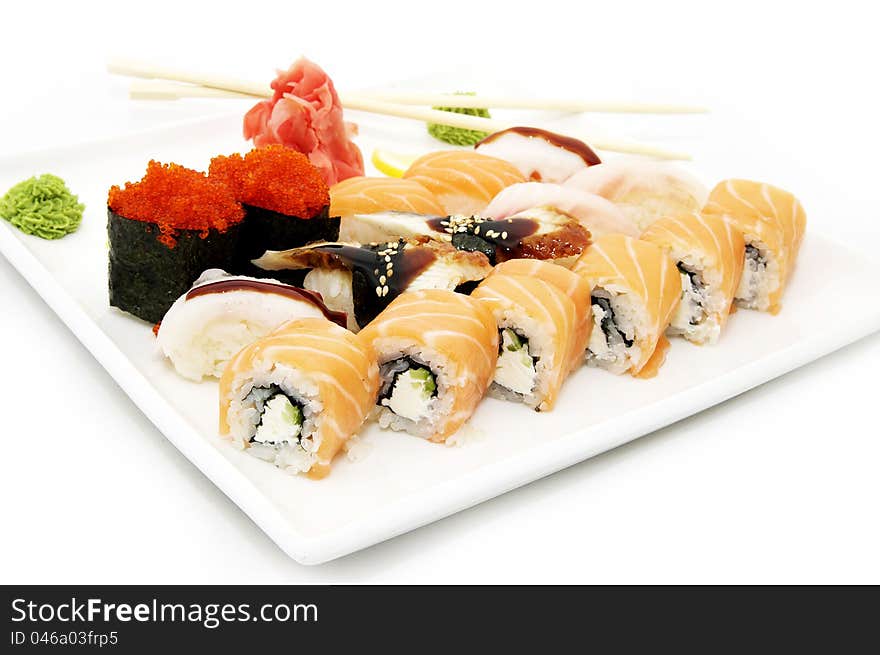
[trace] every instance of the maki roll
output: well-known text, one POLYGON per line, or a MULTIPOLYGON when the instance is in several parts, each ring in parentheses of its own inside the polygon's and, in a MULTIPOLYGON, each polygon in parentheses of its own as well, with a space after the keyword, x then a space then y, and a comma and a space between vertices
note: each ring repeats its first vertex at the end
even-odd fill
POLYGON ((279 145, 272 145, 255 149, 244 155, 218 156, 212 159, 209 169, 210 177, 226 184, 244 207, 245 214, 235 260, 230 272, 263 277, 264 272, 250 263, 268 250, 284 250, 301 246, 314 241, 337 240, 339 230, 339 219, 329 217, 329 190, 318 169, 310 163, 306 155, 279 145))
POLYGON ((495 318, 499 334, 499 346, 493 382, 490 388, 490 394, 506 399, 524 403, 537 411, 548 411, 552 409, 561 386, 570 373, 583 364, 586 333, 590 325, 579 316, 574 302, 559 288, 536 277, 508 274, 493 274, 481 283, 471 296, 486 303, 495 318))
POLYGON ((350 215, 343 223, 342 238, 360 242, 383 241, 396 238, 414 238, 419 237, 451 243, 456 249, 483 253, 494 264, 516 258, 555 259, 577 258, 590 242, 590 232, 576 219, 562 212, 549 208, 537 207, 500 220, 495 220, 478 216, 424 216, 402 212, 388 212, 350 215))
POLYGON ((111 305, 152 323, 159 321, 179 296, 187 291, 205 269, 226 267, 234 258, 244 212, 228 188, 199 172, 176 165, 150 161, 145 175, 139 182, 110 187, 108 198, 109 278, 109 301, 111 305))
POLYGON ((482 254, 458 251, 449 244, 434 241, 412 242, 401 239, 385 243, 368 245, 348 243, 318 243, 282 252, 269 252, 253 263, 271 272, 310 269, 302 284, 306 289, 319 293, 329 308, 348 314, 348 328, 355 332, 364 327, 404 291, 422 289, 467 290, 491 273, 492 267, 482 254))
POLYGON ((164 355, 168 357, 180 375, 198 382, 205 376, 220 377, 227 363, 238 351, 288 322, 297 318, 324 317, 344 327, 346 323, 346 314, 333 312, 326 307, 318 294, 281 283, 275 280, 230 275, 219 269, 211 269, 204 272, 191 289, 177 299, 163 318, 157 330, 157 342, 164 355))
POLYGON ((680 275, 682 288, 681 300, 667 331, 671 335, 681 335, 686 339, 697 344, 716 343, 729 315, 732 302, 742 274, 745 247, 742 234, 728 222, 714 216, 689 213, 656 221, 642 234, 642 239, 657 245, 669 254, 675 263, 680 275))
POLYGON ((375 351, 380 369, 380 388, 375 412, 382 427, 403 431, 436 442, 444 442, 471 416, 490 383, 495 372, 498 348, 498 332, 494 318, 485 303, 452 291, 434 289, 410 292, 400 295, 369 325, 357 336, 375 351))
POLYGON ((579 324, 574 330, 576 337, 571 344, 573 357, 583 358, 591 334, 592 326, 591 289, 589 283, 581 276, 561 266, 546 261, 522 259, 514 259, 500 264, 495 267, 491 276, 504 275, 526 276, 544 281, 563 292, 574 305, 579 324))
POLYGON ((745 239, 745 261, 741 280, 735 295, 737 307, 777 313, 781 307, 781 297, 793 270, 806 227, 806 215, 798 199, 787 191, 763 183, 746 180, 732 179, 720 182, 711 191, 703 213, 722 218, 729 222, 743 234, 745 239))
POLYGON ((675 264, 663 250, 654 244, 621 235, 608 235, 598 239, 575 264, 573 271, 586 279, 592 290, 592 312, 593 326, 587 353, 587 363, 619 374, 628 371, 636 377, 653 377, 664 361, 669 345, 664 333, 678 306, 681 293, 680 276, 675 264))
POLYGON ((291 474, 306 472, 310 478, 324 478, 330 471, 331 461, 361 426, 374 404, 378 387, 378 370, 371 351, 350 332, 323 318, 306 318, 293 321, 243 349, 229 363, 220 380, 219 433, 252 455, 269 462, 291 474))

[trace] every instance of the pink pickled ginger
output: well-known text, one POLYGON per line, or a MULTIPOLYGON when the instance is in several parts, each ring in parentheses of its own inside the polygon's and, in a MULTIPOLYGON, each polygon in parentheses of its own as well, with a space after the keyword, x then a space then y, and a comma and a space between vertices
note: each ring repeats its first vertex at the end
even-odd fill
POLYGON ((243 137, 253 140, 256 147, 273 144, 280 144, 303 153, 321 172, 327 184, 331 185, 348 178, 365 174, 361 150, 350 139, 356 132, 356 125, 344 123, 342 107, 332 81, 319 66, 302 56, 286 71, 280 71, 271 85, 275 93, 272 98, 258 103, 244 116, 243 137))

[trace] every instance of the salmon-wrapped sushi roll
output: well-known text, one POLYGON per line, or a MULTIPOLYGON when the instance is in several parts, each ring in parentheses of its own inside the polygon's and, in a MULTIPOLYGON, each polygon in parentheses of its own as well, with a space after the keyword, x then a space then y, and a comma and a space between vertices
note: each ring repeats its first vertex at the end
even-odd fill
POLYGON ((376 352, 380 368, 380 385, 376 413, 381 426, 404 431, 437 442, 444 442, 471 416, 494 376, 498 345, 498 333, 492 313, 485 304, 464 295, 445 290, 422 290, 401 294, 357 336, 376 352))
POLYGON ((737 306, 776 313, 781 308, 781 298, 794 266, 806 227, 806 215, 797 198, 787 191, 763 183, 747 180, 731 179, 720 182, 711 192, 703 213, 725 219, 743 233, 745 240, 745 262, 741 280, 735 295, 737 306))
POLYGON ((663 363, 669 344, 664 333, 679 304, 681 292, 680 276, 673 261, 662 249, 651 243, 620 235, 607 235, 597 240, 579 259, 573 270, 587 280, 592 290, 592 311, 593 327, 587 353, 587 363, 618 374, 628 371, 637 377, 653 377, 663 363))
POLYGON ((697 344, 716 343, 728 317, 735 293, 742 275, 745 245, 742 234, 728 222, 716 216, 688 213, 677 216, 664 218, 653 223, 640 237, 662 248, 675 262, 680 275, 682 287, 681 300, 667 331, 670 335, 679 335, 697 344))
POLYGON ((472 151, 457 150, 432 152, 417 159, 404 174, 405 179, 418 182, 435 196, 447 214, 454 215, 461 214, 466 215, 479 214, 501 190, 515 183, 525 182, 524 176, 515 166, 507 161, 472 151))
POLYGON ((520 275, 494 274, 481 283, 470 296, 484 302, 490 307, 498 327, 499 347, 495 372, 490 394, 505 399, 524 403, 537 411, 548 411, 552 409, 561 386, 570 373, 583 363, 583 347, 575 354, 574 343, 584 344, 585 323, 577 314, 574 302, 562 291, 555 286, 538 278, 520 275))
POLYGON ((574 305, 579 324, 575 330, 576 338, 571 342, 573 356, 583 359, 592 329, 591 287, 583 277, 559 265, 545 261, 528 259, 514 259, 496 265, 491 275, 515 275, 536 278, 552 285, 564 293, 574 305))
POLYGON ((310 318, 292 321, 266 337, 244 348, 230 361, 220 380, 220 434, 231 440, 251 454, 291 473, 306 472, 312 478, 321 478, 329 474, 331 461, 353 434, 359 429, 371 410, 379 386, 378 368, 371 351, 350 332, 326 319, 310 318))

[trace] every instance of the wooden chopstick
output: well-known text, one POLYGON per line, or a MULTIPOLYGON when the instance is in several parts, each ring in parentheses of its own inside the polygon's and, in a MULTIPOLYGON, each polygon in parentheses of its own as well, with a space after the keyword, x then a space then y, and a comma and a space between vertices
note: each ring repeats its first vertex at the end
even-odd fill
POLYGON ((381 101, 408 105, 439 106, 459 108, 493 108, 546 110, 573 113, 634 113, 657 114, 684 114, 707 113, 708 109, 704 107, 688 105, 652 103, 582 101, 569 99, 477 94, 459 94, 398 91, 371 91, 361 94, 381 101))
MULTIPOLYGON (((265 85, 245 80, 239 80, 216 74, 204 74, 132 60, 114 59, 107 64, 108 72, 147 79, 172 81, 179 84, 154 82, 149 85, 141 83, 135 87, 132 96, 144 99, 166 99, 188 97, 268 97, 270 93, 265 85), (201 86, 211 91, 198 90, 201 86)), ((344 108, 482 131, 492 133, 513 127, 513 124, 497 120, 383 101, 360 94, 338 94, 344 108)), ((661 159, 678 160, 690 160, 690 155, 632 141, 604 139, 595 134, 583 139, 598 149, 649 156, 661 159)))

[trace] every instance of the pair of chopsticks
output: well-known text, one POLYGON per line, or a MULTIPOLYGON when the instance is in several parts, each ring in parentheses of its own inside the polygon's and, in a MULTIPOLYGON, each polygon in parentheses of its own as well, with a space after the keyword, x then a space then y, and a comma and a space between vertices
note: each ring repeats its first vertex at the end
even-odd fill
MULTIPOLYGON (((548 110, 567 112, 678 114, 705 113, 705 108, 681 105, 630 103, 586 102, 557 99, 546 100, 501 96, 437 94, 401 92, 365 93, 338 93, 343 108, 493 133, 515 126, 504 121, 426 108, 430 106, 461 107, 477 107, 548 110)), ((143 79, 133 81, 130 88, 131 99, 156 100, 174 100, 184 98, 266 98, 273 95, 265 84, 233 79, 223 75, 198 73, 132 60, 115 59, 108 62, 108 72, 143 79)), ((660 159, 689 160, 690 155, 634 141, 603 138, 597 134, 583 139, 593 147, 604 150, 649 156, 660 159)))

